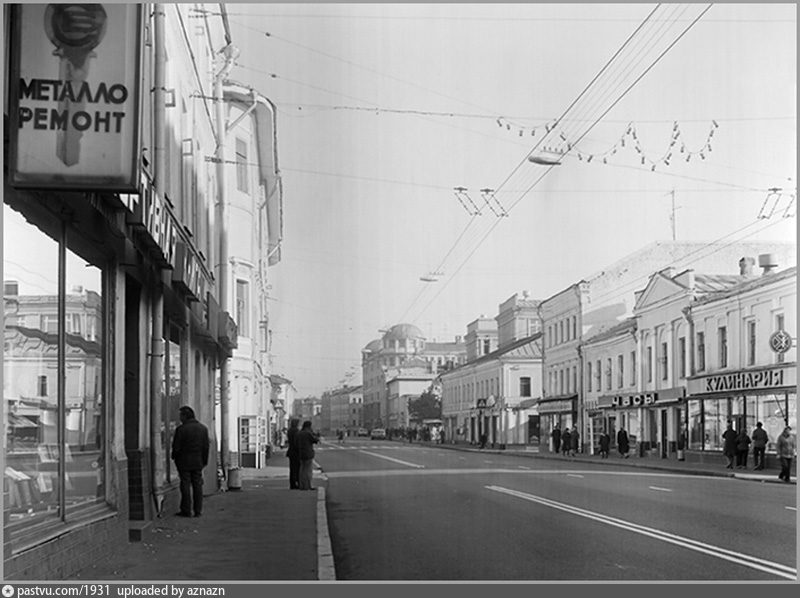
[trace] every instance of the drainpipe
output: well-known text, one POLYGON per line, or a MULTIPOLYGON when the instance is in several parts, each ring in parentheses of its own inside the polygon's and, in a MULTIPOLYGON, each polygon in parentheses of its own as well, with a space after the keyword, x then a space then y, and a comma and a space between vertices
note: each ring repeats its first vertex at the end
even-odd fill
MULTIPOLYGON (((154 61, 153 78, 154 82, 153 109, 154 136, 153 143, 153 187, 163 196, 166 185, 165 136, 166 121, 165 86, 166 55, 165 48, 165 5, 156 3, 153 5, 154 43, 154 61)), ((150 391, 151 401, 150 410, 151 446, 155 448, 162 443, 160 428, 162 424, 163 399, 160 397, 163 374, 164 343, 163 332, 164 325, 163 314, 164 302, 160 269, 152 290, 152 329, 150 359, 150 391)), ((151 452, 151 474, 155 483, 155 474, 158 470, 156 459, 156 450, 151 452)), ((153 491, 156 510, 160 515, 162 506, 154 484, 153 491)))
MULTIPOLYGON (((216 218, 219 234, 217 273, 218 287, 218 301, 221 313, 229 312, 228 289, 228 263, 229 259, 226 205, 226 187, 225 140, 227 132, 225 121, 225 110, 223 90, 223 82, 227 77, 239 52, 232 44, 227 23, 227 17, 224 5, 220 5, 225 27, 227 44, 222 51, 225 61, 223 67, 214 77, 214 89, 217 131, 217 149, 216 153, 217 173, 217 203, 216 218)), ((229 402, 230 398, 229 377, 230 358, 224 357, 220 365, 220 459, 224 480, 228 481, 229 455, 229 402)))

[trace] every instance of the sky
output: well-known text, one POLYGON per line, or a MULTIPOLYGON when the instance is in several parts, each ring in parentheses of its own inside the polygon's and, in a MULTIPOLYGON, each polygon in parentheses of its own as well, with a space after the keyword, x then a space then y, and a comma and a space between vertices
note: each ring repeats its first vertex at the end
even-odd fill
POLYGON ((324 390, 361 382, 361 349, 395 323, 415 323, 430 340, 447 341, 466 334, 467 325, 480 316, 495 317, 499 305, 517 292, 542 300, 654 241, 672 239, 723 244, 739 240, 796 241, 796 6, 792 4, 459 4, 272 4, 225 4, 239 56, 230 78, 254 88, 277 106, 278 161, 283 183, 284 233, 281 262, 271 268, 270 312, 274 371, 292 380, 299 396, 319 396, 324 390), (558 159, 559 165, 536 164, 528 157, 558 159))

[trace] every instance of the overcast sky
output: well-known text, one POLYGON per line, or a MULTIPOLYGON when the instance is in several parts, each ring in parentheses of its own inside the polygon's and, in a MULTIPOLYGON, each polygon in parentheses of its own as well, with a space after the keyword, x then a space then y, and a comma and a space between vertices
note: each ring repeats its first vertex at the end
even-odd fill
POLYGON ((272 268, 271 320, 275 371, 291 379, 301 396, 316 395, 347 380, 359 384, 361 349, 393 323, 408 322, 420 327, 430 340, 451 340, 479 316, 495 317, 499 304, 522 289, 542 300, 651 242, 672 239, 671 208, 674 197, 676 239, 727 243, 739 239, 796 241, 796 221, 789 203, 796 186, 796 7, 792 4, 714 4, 668 5, 642 4, 324 4, 227 4, 234 44, 242 51, 230 78, 254 87, 277 105, 279 163, 283 179, 285 236, 281 263, 272 268), (527 161, 546 147, 565 153, 559 166, 549 167, 527 161), (495 189, 495 196, 486 203, 480 190, 495 189), (767 198, 773 186, 783 191, 767 198))

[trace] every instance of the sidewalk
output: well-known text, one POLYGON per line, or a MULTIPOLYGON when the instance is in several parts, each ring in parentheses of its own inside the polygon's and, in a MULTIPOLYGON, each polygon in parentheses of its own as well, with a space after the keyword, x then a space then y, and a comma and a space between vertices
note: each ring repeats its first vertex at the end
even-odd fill
MULTIPOLYGON (((242 469, 242 489, 215 493, 205 498, 203 515, 200 519, 178 517, 171 513, 154 522, 141 542, 125 544, 106 560, 81 572, 72 580, 155 581, 161 580, 184 581, 331 581, 336 580, 325 506, 327 478, 319 469, 314 474, 315 492, 288 490, 288 465, 279 460, 262 470, 242 469)), ((591 455, 567 457, 515 447, 505 450, 487 448, 482 449, 466 444, 435 444, 418 441, 417 445, 488 454, 503 454, 611 467, 639 468, 697 475, 727 477, 767 483, 786 483, 779 480, 777 471, 727 470, 721 462, 718 466, 677 460, 633 457, 626 459, 613 455, 606 459, 591 455)))
POLYGON ((288 463, 284 466, 269 466, 260 470, 242 469, 242 488, 205 496, 202 518, 183 518, 170 513, 155 521, 146 532, 142 541, 124 545, 107 559, 82 571, 73 580, 188 581, 309 581, 335 579, 325 511, 325 480, 320 471, 315 472, 316 491, 306 492, 288 489, 288 463))

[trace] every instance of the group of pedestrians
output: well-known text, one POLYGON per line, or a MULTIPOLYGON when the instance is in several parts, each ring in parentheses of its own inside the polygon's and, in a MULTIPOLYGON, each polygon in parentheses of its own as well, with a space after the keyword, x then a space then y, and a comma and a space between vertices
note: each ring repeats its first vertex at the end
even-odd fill
POLYGON ((312 421, 303 421, 302 427, 298 428, 300 419, 292 418, 287 433, 287 441, 288 447, 286 455, 289 460, 289 477, 290 489, 309 490, 316 489, 312 486, 313 470, 313 464, 315 453, 313 445, 319 442, 321 436, 312 429, 312 421))
POLYGON ((556 424, 551 434, 553 445, 553 449, 555 453, 560 453, 566 456, 575 456, 580 450, 580 435, 576 426, 571 430, 566 426, 562 433, 559 424, 556 424))
MULTIPOLYGON (((768 433, 764 430, 762 422, 757 422, 756 427, 752 432, 752 436, 748 435, 746 428, 742 427, 739 431, 734 430, 732 422, 729 421, 723 436, 723 454, 726 460, 726 468, 733 469, 735 464, 736 469, 746 469, 750 445, 752 444, 753 448, 754 470, 763 470, 765 466, 765 453, 769 440, 768 433)), ((791 433, 791 427, 787 425, 776 441, 776 452, 781 464, 780 479, 786 482, 790 482, 790 470, 792 460, 796 454, 796 447, 795 440, 791 433)))

